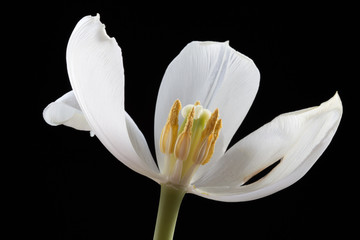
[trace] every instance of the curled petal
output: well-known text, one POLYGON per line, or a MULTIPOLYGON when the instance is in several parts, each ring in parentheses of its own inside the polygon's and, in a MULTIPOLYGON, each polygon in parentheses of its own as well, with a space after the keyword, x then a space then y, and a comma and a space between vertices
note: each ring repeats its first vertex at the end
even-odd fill
POLYGON ((66 55, 69 78, 77 100, 91 128, 107 149, 119 160, 131 169, 151 178, 158 181, 159 172, 157 167, 151 156, 143 157, 144 153, 148 151, 146 142, 142 134, 135 124, 132 120, 127 120, 127 115, 124 108, 124 74, 121 50, 114 38, 111 38, 106 34, 105 27, 100 21, 99 14, 95 17, 87 16, 80 20, 70 37, 66 55))
POLYGON ((201 196, 222 201, 244 201, 256 199, 269 195, 287 187, 299 180, 313 165, 330 143, 339 125, 342 114, 342 105, 339 95, 336 93, 334 97, 317 107, 305 109, 280 115, 272 121, 252 133, 237 143, 230 149, 226 153, 213 168, 194 183, 197 188, 191 189, 192 192, 201 196), (280 159, 280 163, 265 176, 256 182, 246 185, 245 182, 258 173, 280 159))
POLYGON ((91 129, 82 112, 78 104, 73 91, 70 91, 55 101, 51 103, 44 109, 43 114, 44 119, 49 125, 53 126, 64 125, 78 130, 91 131, 91 129))

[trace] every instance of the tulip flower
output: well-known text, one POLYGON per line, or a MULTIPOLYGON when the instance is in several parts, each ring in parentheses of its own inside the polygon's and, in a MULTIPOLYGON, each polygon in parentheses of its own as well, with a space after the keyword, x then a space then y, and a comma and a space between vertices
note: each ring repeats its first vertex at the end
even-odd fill
POLYGON ((291 185, 304 176, 322 154, 331 141, 338 127, 342 114, 342 105, 338 92, 329 100, 316 107, 312 107, 280 115, 228 148, 231 139, 243 121, 256 95, 259 85, 260 74, 254 62, 249 58, 230 47, 228 42, 190 42, 171 63, 166 70, 159 90, 156 104, 154 133, 157 163, 153 159, 144 136, 125 109, 124 96, 124 72, 121 50, 115 39, 108 36, 98 15, 85 17, 79 21, 72 33, 67 46, 66 58, 68 74, 73 90, 46 107, 43 113, 45 121, 51 125, 65 125, 80 130, 91 131, 116 158, 129 168, 161 184, 161 193, 154 239, 172 239, 178 212, 184 195, 190 193, 209 199, 227 202, 249 201, 270 195, 291 185), (269 166, 273 166, 270 172, 255 181, 249 181, 269 166))

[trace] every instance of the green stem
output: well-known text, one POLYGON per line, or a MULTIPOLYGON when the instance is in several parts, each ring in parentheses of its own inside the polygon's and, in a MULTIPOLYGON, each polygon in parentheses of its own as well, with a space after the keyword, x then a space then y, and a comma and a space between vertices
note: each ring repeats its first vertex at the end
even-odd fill
POLYGON ((170 185, 162 184, 161 187, 160 201, 159 205, 157 218, 154 235, 154 240, 172 240, 173 238, 176 222, 181 203, 184 196, 186 192, 182 189, 178 189, 170 185))

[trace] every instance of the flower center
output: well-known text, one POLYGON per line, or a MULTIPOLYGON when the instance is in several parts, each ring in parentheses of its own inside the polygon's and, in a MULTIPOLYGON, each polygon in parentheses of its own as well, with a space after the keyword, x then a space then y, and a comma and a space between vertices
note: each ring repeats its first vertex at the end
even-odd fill
POLYGON ((161 133, 160 140, 160 149, 163 154, 165 154, 165 166, 164 173, 167 177, 169 182, 178 185, 187 186, 190 182, 191 179, 199 167, 209 162, 214 152, 214 147, 222 126, 222 120, 218 119, 219 115, 217 108, 212 114, 208 109, 203 108, 198 100, 193 106, 192 104, 185 106, 181 111, 181 102, 177 99, 172 106, 166 123, 161 133), (184 120, 179 129, 178 117, 180 110, 184 120))

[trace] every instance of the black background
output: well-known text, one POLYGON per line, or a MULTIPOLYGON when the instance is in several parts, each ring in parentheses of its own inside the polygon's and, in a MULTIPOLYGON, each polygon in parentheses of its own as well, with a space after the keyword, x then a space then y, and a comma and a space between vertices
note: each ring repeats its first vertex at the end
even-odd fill
POLYGON ((287 189, 262 199, 239 203, 225 203, 213 201, 189 194, 185 196, 180 212, 175 233, 175 239, 301 239, 313 237, 345 236, 354 230, 352 217, 358 214, 357 208, 351 205, 358 188, 349 171, 356 166, 358 157, 350 153, 352 139, 347 132, 353 126, 350 122, 356 95, 349 93, 358 80, 350 72, 355 68, 357 59, 352 45, 355 31, 353 6, 341 5, 300 5, 258 6, 252 7, 239 3, 214 2, 196 6, 190 3, 142 4, 127 6, 120 1, 91 3, 87 1, 77 2, 64 1, 58 2, 49 1, 44 4, 31 4, 22 7, 22 12, 13 11, 11 20, 22 54, 15 54, 16 60, 11 62, 21 68, 15 72, 17 86, 24 90, 16 93, 24 98, 17 137, 11 144, 26 146, 13 152, 17 171, 10 179, 19 180, 17 186, 11 189, 17 193, 9 223, 16 227, 12 236, 25 233, 29 238, 44 239, 152 239, 155 224, 160 188, 156 183, 132 171, 116 160, 96 138, 90 138, 89 134, 64 127, 51 127, 42 120, 42 111, 47 105, 71 89, 66 72, 65 52, 68 39, 77 22, 84 16, 99 13, 109 35, 115 38, 122 49, 125 73, 125 107, 144 134, 153 152, 153 121, 157 92, 166 67, 188 42, 195 40, 229 41, 232 47, 253 59, 261 73, 260 88, 251 109, 233 140, 232 144, 282 113, 317 105, 333 96, 338 90, 344 106, 343 119, 332 143, 305 177, 287 189))

